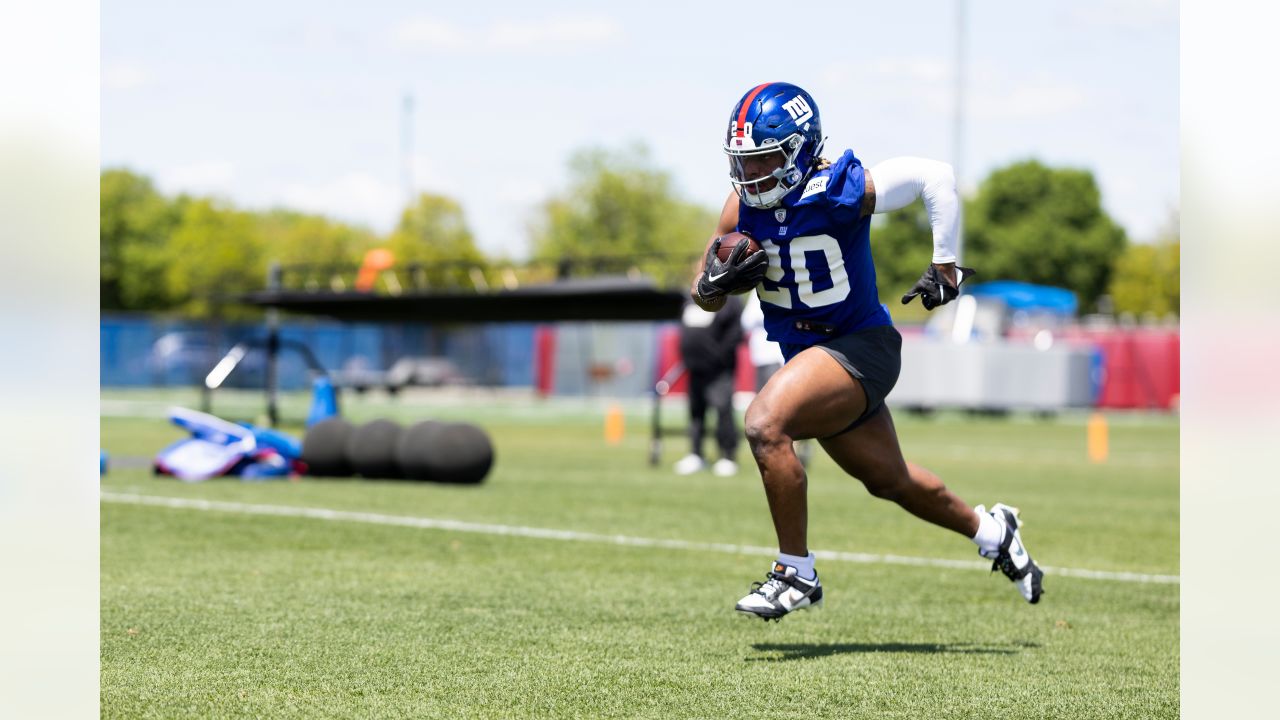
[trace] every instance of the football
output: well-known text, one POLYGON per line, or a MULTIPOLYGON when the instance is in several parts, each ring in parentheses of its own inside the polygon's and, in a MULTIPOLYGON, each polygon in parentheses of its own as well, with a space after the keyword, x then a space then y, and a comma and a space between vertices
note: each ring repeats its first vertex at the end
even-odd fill
POLYGON ((727 262, 729 257, 733 250, 740 241, 744 239, 749 240, 749 245, 742 258, 761 250, 761 245, 751 237, 739 232, 731 232, 722 236, 720 247, 718 249, 717 256, 721 262, 727 262))

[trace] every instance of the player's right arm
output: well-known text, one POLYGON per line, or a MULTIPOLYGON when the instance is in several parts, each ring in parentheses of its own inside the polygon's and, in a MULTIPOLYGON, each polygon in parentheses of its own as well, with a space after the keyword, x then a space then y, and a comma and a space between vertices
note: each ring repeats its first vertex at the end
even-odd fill
POLYGON ((709 239, 698 262, 690 290, 691 297, 695 303, 705 310, 714 312, 722 308, 726 301, 726 296, 720 296, 704 300, 697 291, 697 285, 699 280, 705 272, 705 262, 712 245, 717 238, 736 230, 738 222, 739 200, 737 193, 731 191, 722 209, 715 232, 709 239))

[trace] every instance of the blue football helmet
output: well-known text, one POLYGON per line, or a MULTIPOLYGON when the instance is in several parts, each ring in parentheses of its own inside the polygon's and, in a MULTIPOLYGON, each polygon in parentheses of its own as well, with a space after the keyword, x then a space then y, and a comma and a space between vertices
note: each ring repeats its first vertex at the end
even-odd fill
POLYGON ((730 161, 730 180, 742 201, 750 207, 767 208, 774 206, 787 194, 807 180, 817 163, 824 141, 818 107, 809 93, 790 83, 766 83, 749 90, 733 109, 724 147, 730 161))

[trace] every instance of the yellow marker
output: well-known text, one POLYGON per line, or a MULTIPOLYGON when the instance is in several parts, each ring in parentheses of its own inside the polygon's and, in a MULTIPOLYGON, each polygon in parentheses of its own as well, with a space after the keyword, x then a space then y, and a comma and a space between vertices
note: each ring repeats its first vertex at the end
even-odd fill
POLYGON ((1094 463, 1102 463, 1107 460, 1108 452, 1108 429, 1106 419, 1102 413, 1095 413, 1090 416, 1087 425, 1087 449, 1089 460, 1094 463))
POLYGON ((621 406, 614 404, 609 406, 606 412, 604 432, 606 443, 610 445, 617 445, 621 443, 623 439, 625 428, 625 421, 621 406))

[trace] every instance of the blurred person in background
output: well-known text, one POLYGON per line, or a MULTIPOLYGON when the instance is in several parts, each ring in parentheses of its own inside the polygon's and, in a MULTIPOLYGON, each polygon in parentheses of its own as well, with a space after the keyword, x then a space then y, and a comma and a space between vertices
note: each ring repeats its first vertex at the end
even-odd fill
POLYGON ((929 215, 934 245, 933 261, 902 300, 905 304, 918 296, 929 311, 958 297, 960 283, 974 271, 955 264, 960 204, 952 168, 945 163, 913 157, 890 158, 869 169, 848 149, 833 162, 821 156, 824 138, 817 104, 805 90, 787 83, 766 83, 749 90, 732 110, 722 149, 728 155, 732 188, 691 289, 692 300, 709 312, 721 308, 733 293, 754 287, 761 301, 768 338, 779 343, 787 363, 767 381, 746 412, 746 435, 762 478, 780 550, 766 577, 735 605, 736 611, 769 620, 822 603, 823 591, 808 543, 807 476, 793 448, 793 440, 813 437, 844 471, 861 481, 872 495, 894 502, 913 515, 971 539, 1031 604, 1040 601, 1043 575, 1021 543, 1019 510, 1001 503, 970 508, 929 470, 904 460, 886 399, 901 369, 901 338, 879 298, 870 244, 871 215, 901 209, 922 198, 929 215), (718 257, 722 236, 738 230, 762 244, 756 253, 736 252, 723 261, 718 257))
POLYGON ((689 434, 691 453, 675 463, 676 474, 689 475, 708 467, 703 452, 707 410, 713 410, 716 417, 716 443, 720 457, 710 466, 716 476, 731 476, 737 474, 736 454, 740 437, 733 406, 734 381, 737 365, 737 350, 743 336, 740 320, 742 300, 732 296, 715 311, 704 310, 695 303, 687 303, 682 315, 680 341, 682 361, 688 374, 689 434))

